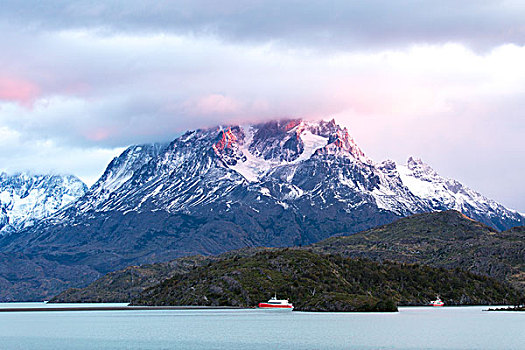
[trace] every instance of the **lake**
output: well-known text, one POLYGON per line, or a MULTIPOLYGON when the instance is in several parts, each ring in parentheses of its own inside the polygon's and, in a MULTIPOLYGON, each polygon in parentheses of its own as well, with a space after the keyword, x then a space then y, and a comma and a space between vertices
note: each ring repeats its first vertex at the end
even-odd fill
MULTIPOLYGON (((486 307, 401 307, 399 313, 314 313, 261 310, 176 310, 33 312, 0 313, 0 349, 262 349, 525 349, 525 312, 485 312, 486 307)), ((5 303, 1 307, 44 307, 43 303, 5 303)), ((94 305, 88 304, 69 304, 65 306, 94 305)), ((104 304, 120 306, 124 304, 104 304)))

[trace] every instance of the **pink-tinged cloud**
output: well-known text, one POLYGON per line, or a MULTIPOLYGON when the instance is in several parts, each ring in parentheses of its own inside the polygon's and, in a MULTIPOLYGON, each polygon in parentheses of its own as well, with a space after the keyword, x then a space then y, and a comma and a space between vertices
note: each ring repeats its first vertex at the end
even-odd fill
POLYGON ((23 106, 30 107, 38 96, 40 91, 39 87, 35 84, 29 81, 21 79, 16 78, 4 77, 0 76, 0 100, 14 102, 18 103, 23 106))
POLYGON ((89 140, 92 141, 102 141, 106 140, 112 136, 113 136, 114 132, 115 131, 109 128, 105 128, 101 127, 102 128, 97 128, 90 130, 89 130, 85 133, 85 137, 89 140))
POLYGON ((198 115, 215 115, 238 114, 242 108, 242 104, 238 101, 230 97, 219 94, 211 94, 200 98, 193 102, 188 103, 186 106, 193 112, 198 115))

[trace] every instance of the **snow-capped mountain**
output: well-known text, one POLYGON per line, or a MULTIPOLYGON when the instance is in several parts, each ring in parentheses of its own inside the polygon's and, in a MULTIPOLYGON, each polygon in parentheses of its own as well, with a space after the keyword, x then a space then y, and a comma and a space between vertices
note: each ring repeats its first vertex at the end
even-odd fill
POLYGON ((113 159, 107 167, 105 171, 98 181, 92 186, 86 196, 78 206, 84 211, 92 209, 88 203, 102 203, 110 199, 110 197, 119 191, 120 187, 133 177, 134 173, 138 171, 149 162, 153 159, 159 156, 159 153, 167 144, 156 143, 158 144, 151 144, 132 146, 126 149, 120 156, 113 159))
MULTIPOLYGON (((54 223, 84 223, 87 215, 95 213, 143 213, 163 211, 167 213, 200 216, 219 219, 239 211, 246 211, 256 216, 267 218, 266 210, 277 213, 285 212, 289 218, 297 217, 292 226, 295 233, 288 236, 266 234, 266 244, 283 245, 309 243, 337 233, 347 231, 354 232, 390 221, 397 217, 426 210, 426 203, 415 196, 395 178, 388 176, 367 157, 350 136, 347 130, 340 127, 333 121, 316 123, 293 120, 248 126, 233 126, 187 132, 168 145, 144 145, 131 147, 109 165, 104 175, 76 205, 53 218, 54 223), (328 223, 342 221, 338 218, 324 218, 325 225, 318 225, 303 233, 304 222, 339 212, 346 216, 344 225, 328 223), (403 196, 403 201, 395 199, 403 196)), ((249 245, 259 245, 257 238, 249 245)), ((245 226, 243 230, 255 230, 245 226)))
MULTIPOLYGON (((232 126, 190 131, 168 144, 156 144, 132 146, 111 162, 103 176, 75 206, 74 219, 82 221, 87 212, 144 212, 161 210, 170 213, 184 213, 190 215, 201 215, 210 211, 226 212, 236 204, 258 213, 260 206, 279 206, 300 216, 317 215, 315 211, 334 210, 350 214, 366 207, 391 219, 416 213, 440 210, 454 209, 496 228, 504 229, 523 224, 523 216, 491 200, 453 180, 443 178, 420 160, 409 158, 407 165, 399 165, 392 161, 385 161, 378 164, 369 159, 350 136, 347 129, 339 127, 334 121, 308 122, 300 120, 287 120, 248 126, 232 126)), ((60 213, 55 222, 72 219, 72 211, 60 213)), ((366 228, 365 224, 355 226, 354 231, 366 228)), ((360 221, 365 222, 369 219, 363 217, 360 221)))
POLYGON ((87 192, 87 186, 80 180, 74 176, 70 175, 42 175, 23 173, 18 173, 11 175, 4 173, 0 173, 0 234, 14 231, 30 226, 36 221, 46 217, 54 213, 68 204, 82 196, 87 192))
POLYGON ((431 207, 427 210, 447 210, 451 209, 459 211, 469 217, 501 230, 507 229, 512 227, 525 225, 524 216, 516 211, 507 209, 502 205, 465 186, 456 180, 442 177, 428 165, 418 159, 410 157, 406 165, 398 166, 398 172, 403 183, 412 193, 428 202, 431 207))
POLYGON ((250 246, 281 246, 306 245, 334 235, 349 234, 392 222, 396 219, 416 213, 458 208, 466 215, 499 229, 525 224, 525 218, 520 214, 506 208, 453 180, 443 178, 421 161, 410 158, 407 165, 399 165, 392 161, 377 163, 367 157, 346 130, 333 121, 309 122, 298 120, 288 120, 245 126, 229 126, 209 129, 189 131, 169 143, 131 146, 111 162, 100 179, 78 200, 32 226, 0 238, 0 277, 25 290, 28 271, 34 271, 36 266, 42 267, 33 279, 42 283, 34 289, 43 291, 50 282, 57 286, 82 286, 107 272, 133 264, 157 262, 194 254, 214 254, 250 246), (2 269, 21 277, 2 275, 2 269), (17 266, 7 264, 15 258, 17 266))

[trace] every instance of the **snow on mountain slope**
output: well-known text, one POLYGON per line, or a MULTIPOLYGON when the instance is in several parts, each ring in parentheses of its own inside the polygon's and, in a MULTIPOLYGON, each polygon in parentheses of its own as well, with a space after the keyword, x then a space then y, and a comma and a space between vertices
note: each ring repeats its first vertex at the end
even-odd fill
POLYGON ((443 178, 421 161, 410 158, 406 167, 391 161, 376 163, 367 157, 344 128, 331 121, 310 122, 297 119, 242 126, 234 125, 208 129, 189 131, 169 144, 133 145, 112 161, 99 181, 69 210, 75 213, 61 212, 53 218, 58 222, 85 221, 85 214, 101 212, 135 212, 162 211, 192 215, 218 215, 229 211, 234 207, 246 207, 255 212, 261 212, 261 208, 283 208, 301 217, 312 216, 324 216, 319 211, 327 210, 348 215, 365 210, 371 217, 390 212, 391 217, 400 217, 423 212, 454 209, 496 228, 503 229, 524 223, 523 216, 469 189, 456 181, 443 178))
POLYGON ((105 171, 98 181, 91 187, 85 198, 78 202, 79 209, 86 211, 94 207, 94 205, 103 203, 109 199, 111 195, 117 192, 122 185, 132 178, 134 174, 150 161, 158 156, 161 151, 167 144, 156 143, 152 144, 136 145, 128 147, 120 156, 113 159, 107 167, 105 171))
MULTIPOLYGON (((234 126, 192 131, 185 134, 168 145, 156 146, 154 153, 144 146, 132 146, 109 165, 104 175, 91 190, 77 205, 80 212, 113 210, 125 212, 132 210, 138 211, 151 209, 178 212, 194 213, 210 203, 223 203, 228 207, 234 203, 248 203, 253 209, 265 201, 284 206, 293 206, 294 196, 286 194, 285 186, 295 193, 306 194, 311 203, 324 188, 318 186, 313 192, 309 189, 303 190, 300 183, 304 180, 299 177, 294 178, 293 174, 304 174, 304 169, 316 164, 323 165, 330 157, 334 161, 342 160, 342 171, 350 166, 358 172, 362 170, 368 174, 358 176, 358 182, 347 181, 350 187, 341 188, 341 193, 330 196, 336 198, 348 196, 342 192, 359 192, 368 199, 361 199, 357 202, 362 204, 372 201, 363 184, 368 176, 377 177, 382 175, 373 168, 373 164, 357 146, 346 130, 341 128, 333 122, 306 122, 299 120, 293 120, 248 126, 234 126), (267 181, 281 182, 281 191, 276 187, 271 191, 262 184, 267 181), (283 171, 287 173, 286 179, 281 177, 283 171)), ((316 176, 308 175, 308 181, 315 181, 320 185, 326 180, 333 182, 331 177, 335 170, 318 171, 316 176)), ((358 203, 339 201, 354 208, 358 203)), ((330 184, 325 190, 330 192, 330 184)))
POLYGON ((503 223, 505 220, 514 221, 517 225, 525 223, 521 214, 516 211, 511 210, 454 180, 442 177, 427 164, 418 159, 410 157, 407 162, 406 166, 398 166, 398 170, 403 183, 413 193, 420 198, 427 200, 433 210, 444 210, 453 209, 461 212, 470 217, 500 229, 508 228, 503 223))
POLYGON ((288 126, 289 130, 286 131, 286 136, 282 139, 277 139, 279 152, 286 148, 287 144, 291 144, 294 139, 302 150, 298 156, 288 153, 286 156, 278 158, 261 157, 262 153, 253 145, 253 141, 255 132, 254 128, 250 126, 244 126, 243 130, 245 137, 240 144, 240 153, 245 157, 230 167, 242 175, 250 182, 256 182, 271 169, 282 164, 294 164, 308 159, 319 149, 328 145, 328 137, 314 134, 308 129, 311 123, 300 122, 299 124, 293 127, 288 126), (250 146, 254 153, 259 154, 259 156, 251 153, 250 146))
POLYGON ((54 213, 80 197, 87 191, 87 186, 80 180, 74 176, 70 175, 33 175, 26 173, 19 173, 11 175, 4 173, 0 173, 0 233, 10 232, 25 227, 31 226, 35 221, 46 217, 54 213))

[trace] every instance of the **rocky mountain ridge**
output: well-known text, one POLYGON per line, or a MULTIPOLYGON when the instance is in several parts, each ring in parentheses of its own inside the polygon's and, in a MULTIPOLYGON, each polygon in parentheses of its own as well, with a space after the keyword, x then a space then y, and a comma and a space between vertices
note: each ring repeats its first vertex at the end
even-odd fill
MULTIPOLYGON (((189 131, 169 143, 131 146, 109 164, 104 174, 88 192, 74 203, 34 226, 1 238, 0 246, 5 257, 16 254, 16 259, 46 266, 33 287, 37 296, 46 285, 47 267, 55 265, 73 267, 84 273, 71 275, 64 269, 61 276, 53 275, 55 279, 69 286, 80 286, 106 273, 132 264, 153 263, 195 254, 209 255, 246 247, 267 246, 281 247, 307 245, 335 235, 355 233, 413 214, 456 208, 471 217, 501 230, 524 224, 524 217, 451 180, 440 177, 421 161, 411 159, 405 168, 389 160, 378 164, 367 157, 344 128, 332 121, 310 122, 299 120, 285 120, 247 126, 231 126, 189 131)), ((11 273, 13 267, 6 267, 3 277, 8 289, 24 276, 11 273)))
MULTIPOLYGON (((207 206, 220 204, 228 210, 231 205, 248 203, 250 209, 256 210, 259 205, 278 205, 299 212, 308 208, 323 209, 336 206, 347 212, 368 204, 394 218, 417 213, 452 209, 460 211, 466 215, 501 230, 525 224, 525 219, 520 213, 506 208, 454 180, 442 177, 419 159, 409 158, 405 166, 389 160, 377 164, 367 157, 345 129, 333 121, 307 122, 300 120, 287 120, 248 126, 232 126, 190 131, 168 144, 155 144, 132 146, 111 162, 103 176, 76 205, 74 217, 79 217, 88 212, 117 212, 162 210, 172 213, 193 214, 208 210, 207 206)), ((67 211, 57 219, 71 220, 72 213, 67 211)))

